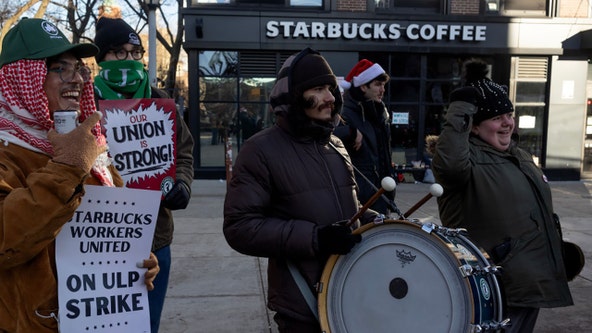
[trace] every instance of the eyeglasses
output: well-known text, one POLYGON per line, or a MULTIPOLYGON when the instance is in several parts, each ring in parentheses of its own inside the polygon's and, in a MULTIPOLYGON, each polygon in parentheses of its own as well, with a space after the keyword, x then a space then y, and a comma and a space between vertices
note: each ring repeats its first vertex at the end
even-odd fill
POLYGON ((62 64, 58 67, 48 69, 48 72, 52 72, 59 73, 60 78, 62 82, 67 83, 71 82, 75 80, 75 75, 78 74, 82 77, 84 83, 90 81, 91 75, 91 71, 89 67, 82 65, 75 66, 67 65, 62 64))
POLYGON ((131 55, 132 59, 137 60, 141 60, 145 52, 143 49, 134 49, 130 51, 127 50, 123 48, 119 48, 121 49, 107 51, 110 53, 113 53, 118 60, 124 60, 128 58, 128 55, 131 55))

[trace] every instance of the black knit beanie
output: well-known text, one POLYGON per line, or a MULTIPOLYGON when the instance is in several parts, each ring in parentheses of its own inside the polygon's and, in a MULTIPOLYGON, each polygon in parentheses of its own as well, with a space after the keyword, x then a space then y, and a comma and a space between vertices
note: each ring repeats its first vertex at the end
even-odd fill
MULTIPOLYGON (((331 85, 335 91, 339 92, 336 77, 329 65, 319 52, 309 48, 306 48, 300 52, 289 57, 284 63, 278 74, 275 85, 270 94, 270 103, 275 113, 286 112, 290 104, 294 104, 301 97, 303 92, 313 87, 326 84, 331 85)), ((334 93, 336 95, 336 104, 341 102, 341 95, 334 93)))
POLYGON ((476 88, 479 94, 477 101, 477 112, 473 117, 473 124, 476 125, 485 120, 507 113, 514 112, 514 108, 508 96, 508 90, 507 86, 503 86, 494 82, 485 76, 488 74, 487 64, 479 60, 469 60, 464 65, 465 80, 467 86, 471 86, 476 88))
POLYGON ((142 46, 141 40, 133 28, 122 19, 120 18, 116 18, 100 17, 96 24, 96 31, 94 43, 99 47, 100 51, 95 57, 97 63, 102 62, 107 52, 113 49, 116 49, 127 43, 138 46, 142 46))
POLYGON ((295 93, 300 94, 313 87, 323 85, 337 86, 337 82, 336 77, 333 73, 329 65, 326 61, 320 54, 311 53, 302 57, 294 66, 292 76, 292 83, 295 93))

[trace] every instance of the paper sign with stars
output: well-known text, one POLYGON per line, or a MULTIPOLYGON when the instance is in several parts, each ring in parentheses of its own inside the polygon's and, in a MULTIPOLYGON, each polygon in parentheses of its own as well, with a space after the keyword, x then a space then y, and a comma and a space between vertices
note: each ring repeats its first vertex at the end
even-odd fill
POLYGON ((64 225, 56 240, 56 260, 58 272, 58 288, 60 332, 67 333, 93 332, 98 333, 137 333, 150 332, 149 310, 146 286, 144 282, 145 268, 138 268, 137 263, 149 257, 156 223, 161 195, 160 191, 85 185, 86 194, 71 220, 64 225))

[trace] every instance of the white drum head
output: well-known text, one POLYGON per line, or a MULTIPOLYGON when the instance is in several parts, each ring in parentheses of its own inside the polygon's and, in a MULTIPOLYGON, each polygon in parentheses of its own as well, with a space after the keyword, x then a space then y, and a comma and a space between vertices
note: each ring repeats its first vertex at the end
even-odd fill
POLYGON ((333 266, 327 265, 322 278, 322 289, 319 295, 319 313, 322 327, 325 332, 341 333, 382 332, 468 332, 473 314, 471 289, 459 273, 460 263, 448 248, 447 244, 439 238, 423 231, 415 225, 400 222, 373 226, 362 233, 362 242, 354 247, 348 255, 338 257, 333 266))

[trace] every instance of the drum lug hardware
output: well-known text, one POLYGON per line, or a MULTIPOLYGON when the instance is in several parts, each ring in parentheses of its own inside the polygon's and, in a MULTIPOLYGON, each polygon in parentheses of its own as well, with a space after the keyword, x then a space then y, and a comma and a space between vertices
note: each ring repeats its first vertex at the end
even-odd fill
POLYGON ((445 236, 455 236, 459 234, 467 234, 467 230, 463 228, 460 228, 452 229, 432 223, 427 223, 422 225, 422 230, 428 233, 432 233, 435 230, 445 236))
POLYGON ((475 269, 470 265, 466 264, 459 267, 459 269, 463 278, 465 278, 472 275, 474 273, 475 269))
POLYGON ((497 266, 493 265, 495 266, 487 266, 482 270, 486 273, 499 274, 501 273, 501 266, 497 266))
POLYGON ((322 282, 318 282, 318 284, 317 282, 315 288, 317 292, 317 293, 321 293, 323 290, 323 284, 322 282))
POLYGON ((468 232, 466 228, 458 228, 454 230, 459 234, 466 235, 468 235, 468 232))
POLYGON ((460 272, 463 277, 467 277, 473 275, 485 275, 494 273, 494 274, 498 272, 498 266, 488 266, 484 267, 476 266, 472 266, 468 264, 466 264, 459 267, 460 272))
POLYGON ((471 325, 472 327, 471 332, 474 333, 480 333, 492 331, 495 331, 509 327, 510 321, 509 317, 499 323, 495 321, 478 325, 471 325))
POLYGON ((427 233, 430 234, 437 226, 435 224, 431 223, 427 223, 423 225, 421 229, 427 233))
POLYGON ((373 222, 375 225, 384 224, 384 219, 385 221, 386 217, 384 214, 379 214, 374 218, 373 222))

